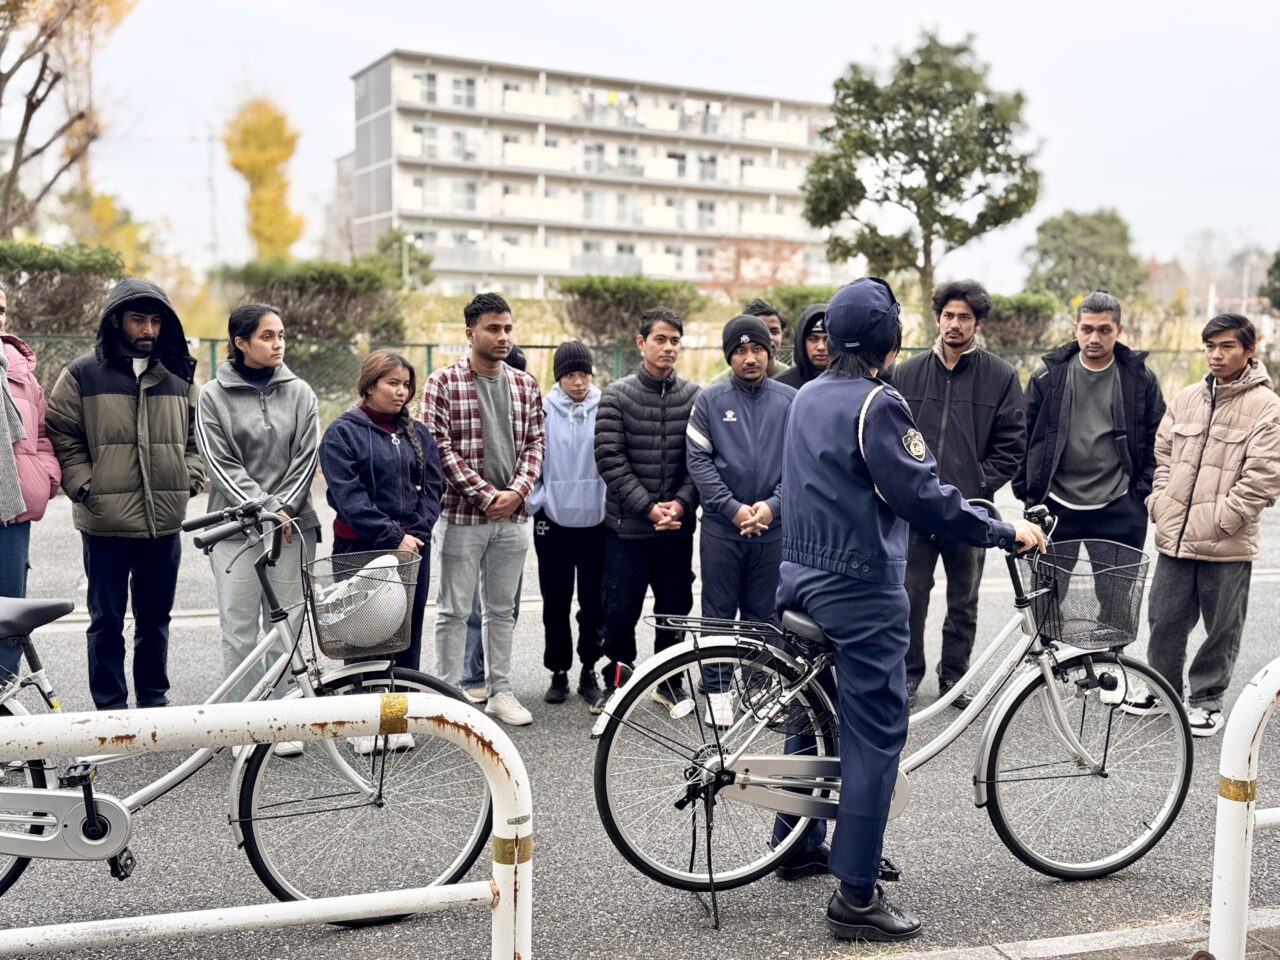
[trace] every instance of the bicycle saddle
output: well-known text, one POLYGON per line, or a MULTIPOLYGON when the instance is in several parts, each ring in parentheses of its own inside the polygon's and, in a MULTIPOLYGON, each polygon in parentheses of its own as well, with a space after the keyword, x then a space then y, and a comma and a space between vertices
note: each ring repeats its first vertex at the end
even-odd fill
POLYGON ((21 637, 29 634, 37 628, 52 622, 73 611, 74 605, 71 601, 61 600, 34 600, 7 598, 0 598, 0 638, 21 637))
POLYGON ((804 613, 796 610, 787 610, 782 613, 781 624, 784 629, 804 639, 816 644, 824 644, 829 643, 821 627, 804 613))

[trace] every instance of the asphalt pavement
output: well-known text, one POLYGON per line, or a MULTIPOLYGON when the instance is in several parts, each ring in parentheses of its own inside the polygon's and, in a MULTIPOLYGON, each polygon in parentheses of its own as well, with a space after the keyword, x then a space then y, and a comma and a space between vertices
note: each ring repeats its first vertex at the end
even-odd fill
MULTIPOLYGON (((543 704, 542 637, 532 550, 524 583, 525 610, 518 622, 514 673, 516 692, 535 715, 534 725, 510 731, 531 773, 534 804, 534 952, 558 960, 601 957, 721 958, 871 956, 884 951, 849 946, 830 937, 822 921, 831 878, 785 884, 772 877, 720 896, 721 930, 712 930, 703 906, 692 894, 671 890, 643 878, 611 847, 596 813, 591 781, 594 747, 586 705, 576 699, 558 707, 543 704)), ((971 776, 980 729, 974 726, 947 751, 912 776, 912 804, 887 830, 886 849, 904 873, 890 893, 925 919, 925 934, 909 946, 914 951, 1004 944, 1202 917, 1209 901, 1219 738, 1197 740, 1193 787, 1180 817, 1162 843, 1143 860, 1112 878, 1075 884, 1049 879, 1020 864, 1001 844, 984 812, 973 806, 971 776)), ((15 926, 260 902, 269 898, 234 843, 226 819, 230 761, 222 758, 135 818, 132 846, 140 865, 124 884, 110 878, 105 864, 37 862, 3 898, 2 923, 15 926)), ((73 954, 86 957, 354 958, 394 954, 467 958, 488 956, 488 914, 481 910, 439 914, 371 929, 303 928, 224 937, 73 954)), ((174 703, 196 703, 212 691, 222 672, 209 563, 187 541, 169 657, 174 703)), ((1280 511, 1265 514, 1262 556, 1255 565, 1250 612, 1230 698, 1269 660, 1279 654, 1280 511)), ((75 597, 81 553, 64 498, 33 529, 31 596, 75 597)), ((42 633, 37 641, 68 710, 89 709, 82 622, 42 633)), ((1254 852, 1254 904, 1280 904, 1280 835, 1261 834, 1254 852)), ((991 637, 1009 616, 1011 595, 1001 563, 989 562, 981 596, 979 638, 991 637)), ((121 794, 159 775, 175 756, 147 756, 103 772, 99 788, 121 794)), ((1259 802, 1268 806, 1280 792, 1280 736, 1271 735, 1262 751, 1259 802)), ((927 632, 929 663, 936 662, 943 608, 941 568, 927 632)), ((909 750, 939 730, 945 718, 912 735, 909 750)), ((922 704, 937 693, 931 676, 922 690, 922 704)), ((487 855, 473 869, 471 879, 485 876, 487 855)), ((642 627, 642 649, 651 649, 651 632, 642 627)), ((1145 635, 1129 651, 1144 655, 1145 635)))

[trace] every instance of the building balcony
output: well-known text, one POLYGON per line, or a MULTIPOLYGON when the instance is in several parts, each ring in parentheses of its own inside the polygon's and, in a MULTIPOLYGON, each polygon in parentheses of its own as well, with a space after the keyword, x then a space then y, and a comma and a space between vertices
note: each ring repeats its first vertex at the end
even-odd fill
POLYGON ((569 172, 575 167, 573 155, 567 151, 552 147, 520 143, 508 143, 503 146, 503 163, 508 166, 569 172))
POLYGON ((558 197, 540 197, 531 195, 511 194, 503 198, 503 216, 518 220, 564 222, 573 219, 568 200, 558 197))
POLYGON ((759 118, 750 118, 743 124, 745 139, 789 144, 795 146, 805 146, 809 144, 809 125, 802 121, 791 121, 787 122, 767 120, 759 118))
POLYGON ((578 254, 571 257, 570 265, 573 273, 586 275, 625 276, 641 273, 642 268, 642 259, 634 255, 607 256, 602 254, 578 254))
POLYGON ((573 103, 567 98, 523 91, 505 91, 503 99, 503 105, 506 112, 523 115, 543 117, 560 120, 569 120, 573 118, 573 103))
POLYGON ((679 208, 655 205, 644 208, 641 220, 643 226, 654 228, 674 230, 683 229, 684 221, 683 212, 679 208))
POLYGON ((742 168, 742 184, 748 186, 789 192, 801 190, 803 172, 797 169, 777 168, 753 165, 742 168))

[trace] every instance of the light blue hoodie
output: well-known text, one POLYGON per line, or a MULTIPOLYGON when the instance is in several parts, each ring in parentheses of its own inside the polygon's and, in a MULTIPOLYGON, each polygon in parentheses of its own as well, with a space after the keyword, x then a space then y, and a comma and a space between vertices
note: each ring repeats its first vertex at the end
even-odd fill
POLYGON ((542 473, 527 501, 530 514, 542 509, 555 524, 568 527, 590 527, 604 522, 606 485, 599 475, 594 454, 595 425, 601 390, 593 385, 583 403, 574 403, 558 384, 542 399, 545 416, 545 449, 542 473))

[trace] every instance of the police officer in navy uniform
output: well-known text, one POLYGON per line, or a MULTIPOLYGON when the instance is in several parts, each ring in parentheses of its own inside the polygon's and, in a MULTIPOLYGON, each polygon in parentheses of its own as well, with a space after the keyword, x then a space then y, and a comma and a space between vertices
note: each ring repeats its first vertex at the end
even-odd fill
POLYGON ((827 925, 840 938, 868 940, 906 940, 920 933, 920 921, 888 900, 877 884, 884 830, 908 725, 905 660, 909 642, 909 605, 904 585, 908 527, 984 547, 1044 549, 1044 534, 1030 521, 998 522, 938 480, 934 461, 901 396, 877 376, 895 360, 901 344, 900 308, 887 282, 867 276, 844 286, 829 303, 825 320, 831 358, 827 371, 800 390, 790 408, 784 446, 783 489, 783 544, 777 607, 804 612, 821 627, 834 649, 842 786, 831 848, 824 847, 825 823, 813 823, 790 869, 824 860, 840 882, 827 907, 827 925))

